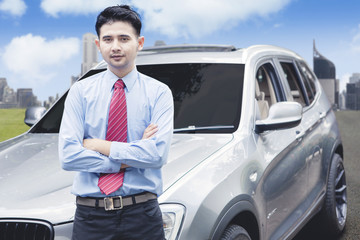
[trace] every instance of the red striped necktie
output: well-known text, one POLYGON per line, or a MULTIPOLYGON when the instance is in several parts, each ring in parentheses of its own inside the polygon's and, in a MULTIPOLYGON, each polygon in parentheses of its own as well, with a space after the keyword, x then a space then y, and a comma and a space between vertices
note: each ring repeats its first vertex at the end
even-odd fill
MULTIPOLYGON (((120 78, 114 85, 114 90, 110 105, 108 121, 108 126, 106 136, 106 140, 110 141, 123 142, 127 142, 127 110, 125 94, 124 89, 124 83, 120 78)), ((122 186, 124 177, 124 170, 117 173, 101 174, 98 183, 98 185, 102 193, 108 195, 116 191, 122 186)))

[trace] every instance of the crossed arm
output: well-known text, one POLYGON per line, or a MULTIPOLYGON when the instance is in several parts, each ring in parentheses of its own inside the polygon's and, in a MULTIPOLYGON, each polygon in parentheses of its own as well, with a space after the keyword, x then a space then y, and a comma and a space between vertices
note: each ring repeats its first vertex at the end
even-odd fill
MULTIPOLYGON (((110 155, 111 141, 104 140, 100 139, 84 139, 83 142, 83 146, 88 149, 91 150, 98 152, 104 155, 108 156, 110 155)), ((158 126, 155 124, 151 123, 145 130, 143 134, 142 139, 148 139, 154 136, 155 134, 158 130, 158 126)), ((121 168, 125 168, 129 166, 125 164, 122 164, 121 168)))

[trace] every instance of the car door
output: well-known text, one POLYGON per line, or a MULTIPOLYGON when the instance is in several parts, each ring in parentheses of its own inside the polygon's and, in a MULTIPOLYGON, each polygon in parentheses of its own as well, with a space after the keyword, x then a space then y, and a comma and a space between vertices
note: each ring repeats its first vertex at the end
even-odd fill
POLYGON ((307 144, 310 154, 307 159, 308 169, 308 182, 307 184, 309 193, 308 198, 309 202, 315 202, 320 195, 325 183, 322 171, 323 171, 322 167, 323 145, 325 141, 323 132, 325 131, 323 120, 326 116, 327 110, 320 106, 318 98, 318 89, 317 89, 314 75, 304 61, 296 61, 296 65, 298 69, 305 90, 304 94, 308 99, 308 106, 304 110, 304 116, 308 119, 305 126, 307 131, 304 137, 304 142, 307 144))
MULTIPOLYGON (((267 165, 263 177, 261 185, 261 190, 265 203, 266 239, 281 239, 302 214, 299 207, 306 197, 307 168, 306 163, 307 153, 298 138, 298 132, 301 132, 301 126, 293 128, 269 131, 264 132, 257 135, 257 140, 258 148, 263 153, 264 161, 267 165)), ((258 119, 263 119, 267 117, 266 110, 272 107, 270 106, 277 102, 286 100, 286 96, 278 72, 275 67, 273 60, 269 59, 262 62, 258 65, 256 75, 256 96, 259 107, 258 119), (268 104, 268 108, 263 106, 268 104), (263 101, 267 102, 264 105, 263 101)))
POLYGON ((322 114, 319 110, 317 99, 315 84, 307 79, 309 73, 310 74, 309 70, 306 65, 301 65, 295 59, 279 59, 279 65, 283 73, 284 81, 290 91, 290 95, 287 99, 287 101, 295 101, 303 105, 303 117, 301 123, 296 131, 297 136, 298 146, 302 148, 304 153, 304 159, 306 163, 307 172, 306 183, 303 187, 306 192, 306 197, 299 206, 298 212, 304 214, 310 209, 318 197, 322 187, 318 184, 321 174, 322 144, 323 141, 321 132, 322 128, 321 122, 322 114))

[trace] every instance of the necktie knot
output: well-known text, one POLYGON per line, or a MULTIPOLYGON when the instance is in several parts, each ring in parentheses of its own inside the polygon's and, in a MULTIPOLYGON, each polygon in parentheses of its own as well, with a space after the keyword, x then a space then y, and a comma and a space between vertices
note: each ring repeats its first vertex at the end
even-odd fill
POLYGON ((122 79, 119 79, 114 85, 115 90, 117 88, 122 88, 122 90, 125 86, 125 85, 122 79))

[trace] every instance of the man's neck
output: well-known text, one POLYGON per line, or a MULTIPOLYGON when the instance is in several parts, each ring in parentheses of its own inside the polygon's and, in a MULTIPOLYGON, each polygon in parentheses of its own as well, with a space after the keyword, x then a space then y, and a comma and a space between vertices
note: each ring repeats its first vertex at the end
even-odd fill
POLYGON ((122 78, 129 74, 135 67, 135 65, 130 68, 128 69, 119 69, 109 68, 109 70, 119 78, 122 78))

